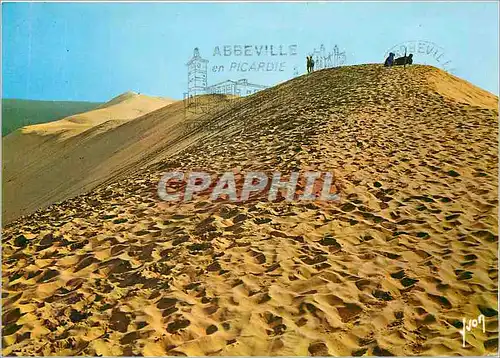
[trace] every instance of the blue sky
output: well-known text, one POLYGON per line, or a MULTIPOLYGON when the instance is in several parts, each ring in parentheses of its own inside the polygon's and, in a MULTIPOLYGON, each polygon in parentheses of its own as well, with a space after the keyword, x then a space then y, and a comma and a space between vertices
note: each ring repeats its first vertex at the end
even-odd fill
POLYGON ((346 55, 346 64, 355 64, 383 62, 385 53, 397 44, 427 41, 440 48, 439 60, 424 53, 414 55, 414 62, 441 66, 446 62, 447 69, 478 86, 498 95, 499 30, 498 3, 463 2, 337 3, 303 3, 2 3, 2 73, 4 98, 104 101, 129 90, 146 94, 181 99, 187 88, 187 62, 192 55, 194 47, 199 47, 202 57, 209 59, 208 83, 213 84, 224 80, 245 78, 254 83, 270 85, 292 78, 296 72, 305 73, 305 56, 323 43, 328 51, 336 44, 346 55), (286 49, 296 44, 296 53, 279 56, 257 56, 254 48, 267 45, 286 49), (232 62, 249 64, 239 68, 248 68, 254 62, 277 63, 275 71, 229 71, 232 62), (253 56, 223 56, 224 46, 252 46, 253 56), (224 71, 212 72, 213 65, 224 65, 224 71), (213 54, 217 45, 222 55, 213 54))

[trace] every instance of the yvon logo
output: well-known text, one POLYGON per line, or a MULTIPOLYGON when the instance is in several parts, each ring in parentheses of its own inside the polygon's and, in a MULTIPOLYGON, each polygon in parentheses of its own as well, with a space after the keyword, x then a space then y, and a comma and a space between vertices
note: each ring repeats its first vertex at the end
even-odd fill
POLYGON ((460 333, 462 336, 463 341, 463 345, 461 346, 465 347, 466 345, 466 332, 471 332, 472 328, 476 328, 482 324, 482 328, 483 334, 485 331, 485 319, 484 315, 480 314, 477 318, 478 319, 470 319, 466 321, 465 317, 464 319, 463 317, 463 324, 462 331, 461 329, 460 333))

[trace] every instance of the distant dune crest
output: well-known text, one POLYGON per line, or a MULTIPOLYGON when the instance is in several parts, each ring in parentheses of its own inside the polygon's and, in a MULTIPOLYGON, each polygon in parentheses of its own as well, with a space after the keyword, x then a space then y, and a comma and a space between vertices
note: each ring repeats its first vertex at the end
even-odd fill
MULTIPOLYGON (((131 92, 126 92, 108 102, 103 106, 87 112, 71 116, 57 121, 24 127, 4 137, 3 146, 3 177, 4 181, 3 214, 4 223, 17 216, 30 213, 34 210, 83 192, 100 183, 122 166, 133 156, 120 157, 119 152, 128 150, 121 148, 124 143, 137 143, 140 136, 144 131, 140 129, 129 133, 127 129, 117 130, 124 124, 175 102, 175 100, 148 96, 131 92)), ((135 149, 140 156, 143 150, 139 144, 135 149)))
POLYGON ((139 95, 139 94, 133 91, 127 91, 113 98, 107 102, 97 107, 97 109, 104 108, 120 103, 131 98, 133 98, 139 95))
POLYGON ((94 109, 102 103, 94 102, 60 101, 25 100, 19 99, 2 99, 2 136, 5 136, 23 127, 31 125, 56 121, 75 114, 89 111, 94 109))
POLYGON ((130 120, 173 103, 175 100, 165 98, 148 96, 131 92, 125 92, 102 105, 91 111, 71 116, 58 121, 27 127, 23 129, 26 133, 53 134, 57 134, 64 138, 76 135, 88 130, 107 121, 112 121, 117 124, 121 122, 130 120))

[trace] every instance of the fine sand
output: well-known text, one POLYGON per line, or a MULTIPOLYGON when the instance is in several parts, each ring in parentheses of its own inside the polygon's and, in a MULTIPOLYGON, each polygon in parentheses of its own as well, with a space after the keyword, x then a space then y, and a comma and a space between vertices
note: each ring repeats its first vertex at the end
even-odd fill
MULTIPOLYGON (((57 121, 24 127, 3 138, 3 211, 2 220, 6 223, 54 203, 82 193, 94 187, 124 168, 144 152, 134 146, 135 157, 129 155, 129 146, 138 145, 145 135, 139 123, 130 121, 173 103, 173 100, 148 96, 127 92, 117 97, 95 110, 73 116, 57 121)), ((178 120, 172 115, 172 121, 178 120)), ((143 145, 151 147, 149 143, 143 145)))
MULTIPOLYGON (((182 103, 175 103, 110 130, 109 141, 121 134, 130 139, 121 155, 138 159, 129 163, 91 190, 10 223, 3 230, 3 355, 323 355, 494 355, 498 350, 498 223, 497 218, 498 146, 498 98, 430 65, 388 69, 380 65, 360 65, 320 71, 297 78, 234 103, 231 108, 192 119, 182 116, 182 103), (157 197, 157 184, 163 172, 205 170, 212 173, 260 171, 301 172, 316 170, 334 172, 341 202, 268 202, 261 196, 241 205, 222 199, 212 203, 205 195, 187 203, 163 203, 157 197), (462 348, 461 319, 475 319, 480 313, 486 317, 485 332, 477 327, 466 333, 466 346, 462 348), (159 134, 147 134, 156 123, 176 122, 159 134), (144 157, 137 153, 154 144, 144 157)), ((83 181, 88 173, 80 172, 83 181)))

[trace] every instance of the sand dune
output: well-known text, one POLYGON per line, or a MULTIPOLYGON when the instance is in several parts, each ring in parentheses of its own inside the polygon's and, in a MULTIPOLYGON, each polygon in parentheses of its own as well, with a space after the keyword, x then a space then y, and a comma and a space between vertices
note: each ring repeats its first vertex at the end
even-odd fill
POLYGON ((173 100, 145 96, 128 92, 117 97, 96 110, 68 117, 58 121, 25 127, 14 132, 4 138, 3 143, 3 223, 8 222, 22 215, 31 213, 37 209, 84 192, 112 175, 114 168, 126 166, 123 162, 131 158, 116 158, 123 146, 137 142, 144 133, 128 131, 119 127, 132 120, 171 104, 173 100))
POLYGON ((61 139, 67 139, 68 137, 77 135, 89 129, 101 124, 110 122, 115 126, 148 113, 165 106, 174 102, 174 100, 157 97, 151 97, 131 92, 127 92, 114 98, 108 102, 91 111, 68 117, 58 121, 25 127, 21 130, 21 134, 56 135, 61 139))
MULTIPOLYGON (((428 65, 389 69, 379 65, 363 65, 324 70, 302 76, 239 101, 230 109, 192 119, 200 125, 193 129, 181 118, 182 104, 178 102, 117 127, 112 136, 141 132, 132 142, 121 143, 122 169, 94 189, 9 224, 3 232, 3 354, 32 355, 356 355, 484 355, 498 352, 498 219, 498 147, 498 98, 428 65), (155 191, 164 171, 198 169, 220 172, 333 170, 342 189, 340 203, 265 201, 256 199, 244 204, 205 200, 176 204, 160 202, 155 191), (480 313, 486 317, 486 329, 467 332, 466 348, 459 332, 462 318, 476 318, 480 313), (154 147, 142 158, 138 153, 154 143, 154 147), (154 121, 165 126, 160 134, 154 121)), ((89 174, 81 171, 82 181, 89 174)))
POLYGON ((25 126, 54 121, 73 115, 94 109, 102 103, 95 102, 56 101, 25 100, 19 99, 4 99, 2 101, 2 136, 5 136, 16 130, 25 126))

